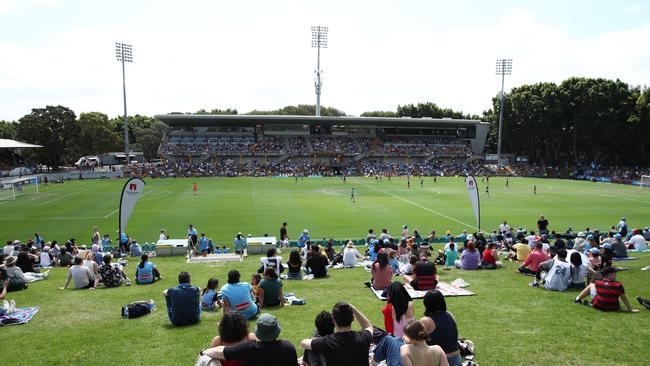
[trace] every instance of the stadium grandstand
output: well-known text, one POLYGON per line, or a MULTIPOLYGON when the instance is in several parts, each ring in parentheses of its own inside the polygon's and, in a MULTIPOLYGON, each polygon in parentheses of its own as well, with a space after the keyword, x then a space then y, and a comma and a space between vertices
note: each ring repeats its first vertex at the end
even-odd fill
MULTIPOLYGON (((191 164, 199 169, 218 170, 225 175, 267 175, 269 166, 277 174, 364 174, 419 174, 428 175, 444 173, 444 168, 452 166, 457 168, 466 165, 470 159, 482 155, 490 123, 475 120, 416 118, 281 116, 277 115, 223 115, 168 114, 155 116, 169 127, 158 151, 159 155, 169 163, 191 164)), ((213 176, 217 172, 205 172, 213 176)))

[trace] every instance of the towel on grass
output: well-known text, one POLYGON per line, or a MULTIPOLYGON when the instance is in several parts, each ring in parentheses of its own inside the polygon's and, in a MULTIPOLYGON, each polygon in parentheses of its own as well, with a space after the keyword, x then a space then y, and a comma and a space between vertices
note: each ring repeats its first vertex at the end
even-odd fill
MULTIPOLYGON (((471 291, 464 289, 455 287, 448 283, 443 282, 439 282, 436 288, 438 290, 446 297, 463 296, 468 296, 475 295, 475 293, 471 291)), ((406 290, 412 298, 415 299, 423 298, 427 291, 423 291, 415 290, 409 285, 405 285, 406 290)), ((375 295, 379 300, 386 300, 386 297, 382 296, 383 290, 377 290, 372 287, 369 288, 375 295)))
POLYGON ((25 324, 29 322, 40 309, 37 307, 30 307, 28 308, 16 308, 15 312, 1 316, 0 317, 0 326, 7 325, 25 324))

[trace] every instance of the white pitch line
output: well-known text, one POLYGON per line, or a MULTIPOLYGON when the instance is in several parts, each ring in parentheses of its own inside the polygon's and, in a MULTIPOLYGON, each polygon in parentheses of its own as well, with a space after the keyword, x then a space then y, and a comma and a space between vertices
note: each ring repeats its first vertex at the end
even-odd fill
POLYGON ((80 191, 67 193, 68 194, 63 194, 50 200, 44 201, 38 204, 40 206, 42 206, 58 200, 72 195, 84 192, 89 190, 90 189, 85 189, 80 191))
POLYGON ((114 214, 119 210, 117 209, 114 210, 108 214, 103 217, 104 219, 108 218, 114 214))
POLYGON ((478 230, 478 228, 449 216, 437 211, 431 209, 427 207, 414 202, 389 192, 383 191, 367 185, 365 184, 361 184, 372 190, 389 195, 393 197, 425 210, 438 215, 459 223, 471 228, 478 230))

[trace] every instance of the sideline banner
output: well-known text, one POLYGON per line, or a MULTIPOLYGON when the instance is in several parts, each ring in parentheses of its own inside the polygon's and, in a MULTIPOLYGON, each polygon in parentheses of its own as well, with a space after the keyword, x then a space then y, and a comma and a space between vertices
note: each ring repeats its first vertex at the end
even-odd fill
POLYGON ((119 221, 119 235, 126 231, 125 230, 130 216, 138 200, 141 196, 144 189, 145 183, 141 178, 131 178, 125 183, 120 200, 119 221))
POLYGON ((477 221, 477 226, 480 232, 481 225, 480 222, 480 206, 478 190, 477 183, 473 176, 467 176, 465 181, 469 196, 474 212, 475 217, 477 221))

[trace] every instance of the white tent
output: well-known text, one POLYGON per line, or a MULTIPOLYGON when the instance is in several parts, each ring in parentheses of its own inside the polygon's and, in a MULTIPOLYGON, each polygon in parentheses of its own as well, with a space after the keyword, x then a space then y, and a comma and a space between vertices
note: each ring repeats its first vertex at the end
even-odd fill
POLYGON ((44 146, 39 145, 31 144, 18 141, 9 139, 0 139, 0 148, 40 148, 44 146))

